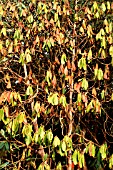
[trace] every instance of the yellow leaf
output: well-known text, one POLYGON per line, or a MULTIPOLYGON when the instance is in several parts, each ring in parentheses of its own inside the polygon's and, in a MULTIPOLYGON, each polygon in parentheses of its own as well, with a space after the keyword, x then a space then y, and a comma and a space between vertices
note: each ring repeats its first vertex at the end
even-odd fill
POLYGON ((1 32, 5 37, 6 35, 6 28, 2 28, 1 32))

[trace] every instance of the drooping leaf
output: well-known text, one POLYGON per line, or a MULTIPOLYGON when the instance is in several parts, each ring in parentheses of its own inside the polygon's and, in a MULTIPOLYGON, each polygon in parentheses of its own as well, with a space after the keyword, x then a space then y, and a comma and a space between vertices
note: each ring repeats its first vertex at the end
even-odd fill
POLYGON ((56 136, 55 135, 53 142, 53 147, 56 147, 60 145, 60 139, 56 136))
POLYGON ((75 150, 72 156, 72 159, 74 163, 74 165, 77 165, 78 163, 78 154, 77 150, 75 150))

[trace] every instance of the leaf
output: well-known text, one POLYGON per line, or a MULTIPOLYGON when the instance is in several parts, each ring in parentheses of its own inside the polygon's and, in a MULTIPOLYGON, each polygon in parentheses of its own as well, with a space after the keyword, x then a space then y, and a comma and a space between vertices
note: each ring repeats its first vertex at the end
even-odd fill
POLYGON ((109 24, 109 33, 111 33, 113 29, 113 23, 111 21, 109 24))
POLYGON ((91 47, 88 53, 88 60, 89 62, 92 58, 92 52, 91 47))
POLYGON ((24 124, 22 131, 23 137, 25 137, 29 135, 30 137, 31 135, 32 130, 33 132, 32 128, 32 125, 28 124, 24 124))
POLYGON ((111 45, 109 49, 109 53, 111 56, 112 58, 113 56, 113 46, 111 45))
POLYGON ((63 106, 64 107, 67 105, 66 98, 63 94, 60 98, 60 102, 63 106))
POLYGON ((112 169, 113 165, 113 153, 109 159, 109 168, 112 169))
POLYGON ((32 86, 28 86, 27 88, 26 95, 33 95, 33 91, 32 86))
POLYGON ((19 114, 17 118, 19 123, 23 123, 25 119, 25 113, 19 113, 19 114))
POLYGON ((57 167, 56 165, 56 170, 62 170, 62 167, 61 162, 58 162, 57 167))
POLYGON ((50 85, 50 81, 52 78, 52 74, 50 69, 48 72, 47 70, 46 77, 46 82, 47 80, 49 87, 50 85))
POLYGON ((103 90, 102 89, 101 95, 101 99, 104 99, 105 95, 105 91, 103 90))
POLYGON ((54 17, 54 21, 57 22, 58 18, 58 13, 55 12, 54 17))
POLYGON ((74 165, 77 165, 78 161, 78 154, 77 150, 75 150, 72 156, 72 159, 74 163, 74 165))
POLYGON ((0 121, 4 119, 4 110, 2 109, 0 109, 0 121))
POLYGON ((91 142, 90 141, 89 148, 89 155, 93 157, 95 157, 95 147, 93 143, 91 142))
POLYGON ((13 43, 12 41, 8 48, 8 53, 12 53, 13 51, 13 43))
POLYGON ((86 72, 86 59, 82 57, 82 67, 86 72))
POLYGON ((107 9, 110 10, 110 3, 111 2, 107 1, 107 9))
POLYGON ((5 37, 6 35, 6 28, 4 26, 1 30, 1 32, 5 37))
POLYGON ((55 135, 53 143, 53 147, 56 147, 60 145, 60 139, 56 136, 55 135))
POLYGON ((13 118, 12 129, 12 133, 13 135, 17 133, 15 132, 17 132, 19 127, 19 123, 17 118, 15 118, 14 120, 13 118))
POLYGON ((78 93, 77 98, 77 102, 81 102, 82 98, 82 97, 81 93, 78 93))
POLYGON ((107 144, 106 143, 102 145, 101 146, 99 150, 101 154, 102 159, 105 159, 107 156, 106 152, 107 148, 107 144))
POLYGON ((31 143, 32 139, 31 135, 27 135, 27 138, 26 136, 25 141, 27 146, 31 143))
POLYGON ((112 92, 111 99, 113 102, 113 94, 112 92))
POLYGON ((0 169, 2 169, 6 167, 9 163, 10 162, 6 162, 2 164, 0 164, 0 169))
POLYGON ((51 143, 53 138, 53 134, 50 129, 47 133, 47 138, 50 144, 51 143))
POLYGON ((44 127, 42 126, 41 126, 38 131, 39 137, 40 135, 41 140, 44 139, 45 133, 44 127))
POLYGON ((103 72, 101 68, 99 69, 98 70, 97 76, 98 80, 102 80, 103 78, 103 72))
POLYGON ((102 46, 105 50, 106 46, 106 40, 105 36, 103 36, 101 42, 101 48, 102 46))
POLYGON ((50 93, 50 95, 48 97, 48 102, 52 104, 53 105, 58 105, 58 93, 52 93, 54 94, 50 93))
POLYGON ((81 25, 80 30, 80 32, 84 34, 84 29, 81 25))
POLYGON ((33 15, 31 15, 33 14, 29 15, 27 19, 29 23, 32 23, 33 21, 33 15))
POLYGON ((37 101, 35 104, 34 108, 37 113, 39 113, 40 109, 40 103, 37 101))
POLYGON ((66 144, 64 140, 61 144, 62 149, 65 153, 66 149, 66 144))
POLYGON ((14 35, 14 39, 20 39, 20 36, 21 34, 19 29, 16 29, 14 35))
POLYGON ((31 62, 31 59, 30 50, 27 48, 25 52, 25 56, 27 63, 31 62))
POLYGON ((105 3, 102 3, 101 7, 104 13, 106 10, 106 8, 105 3))
POLYGON ((0 142, 0 149, 2 149, 4 147, 5 143, 6 142, 0 142))
POLYGON ((11 148, 9 148, 9 143, 7 142, 5 142, 5 147, 7 151, 11 148))
POLYGON ((61 64, 64 65, 66 61, 66 54, 64 52, 61 57, 61 64))
POLYGON ((55 74, 53 77, 52 84, 55 89, 57 83, 55 74))
POLYGON ((86 91, 88 88, 88 81, 84 78, 83 77, 82 84, 82 89, 83 87, 86 91))

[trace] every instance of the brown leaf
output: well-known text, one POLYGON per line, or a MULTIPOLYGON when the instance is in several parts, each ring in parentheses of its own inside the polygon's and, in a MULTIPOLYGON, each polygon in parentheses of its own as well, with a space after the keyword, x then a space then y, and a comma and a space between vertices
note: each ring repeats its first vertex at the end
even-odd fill
POLYGON ((64 73, 67 77, 68 73, 67 65, 64 70, 64 73))
POLYGON ((74 62, 72 62, 72 71, 75 71, 76 69, 74 62))
POLYGON ((54 75, 52 82, 53 88, 57 87, 56 86, 56 76, 54 75))
POLYGON ((67 62, 67 68, 70 69, 71 69, 71 64, 69 59, 67 62))
POLYGON ((76 90, 79 94, 80 92, 81 82, 77 83, 75 83, 74 86, 74 90, 76 90))
POLYGON ((92 90, 92 96, 93 94, 96 98, 97 93, 96 92, 95 86, 92 90))

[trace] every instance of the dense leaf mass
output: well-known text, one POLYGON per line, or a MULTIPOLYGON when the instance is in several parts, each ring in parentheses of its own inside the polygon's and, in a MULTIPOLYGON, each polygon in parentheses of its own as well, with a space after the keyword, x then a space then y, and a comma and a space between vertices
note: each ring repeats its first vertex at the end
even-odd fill
POLYGON ((11 0, 7 1, 3 0, 0 3, 0 169, 35 169, 39 170, 46 169, 54 169, 58 170, 63 169, 96 169, 100 170, 113 168, 113 118, 112 114, 113 110, 113 2, 109 1, 88 1, 81 0, 77 1, 73 0, 29 0, 25 1, 21 0, 11 0))

